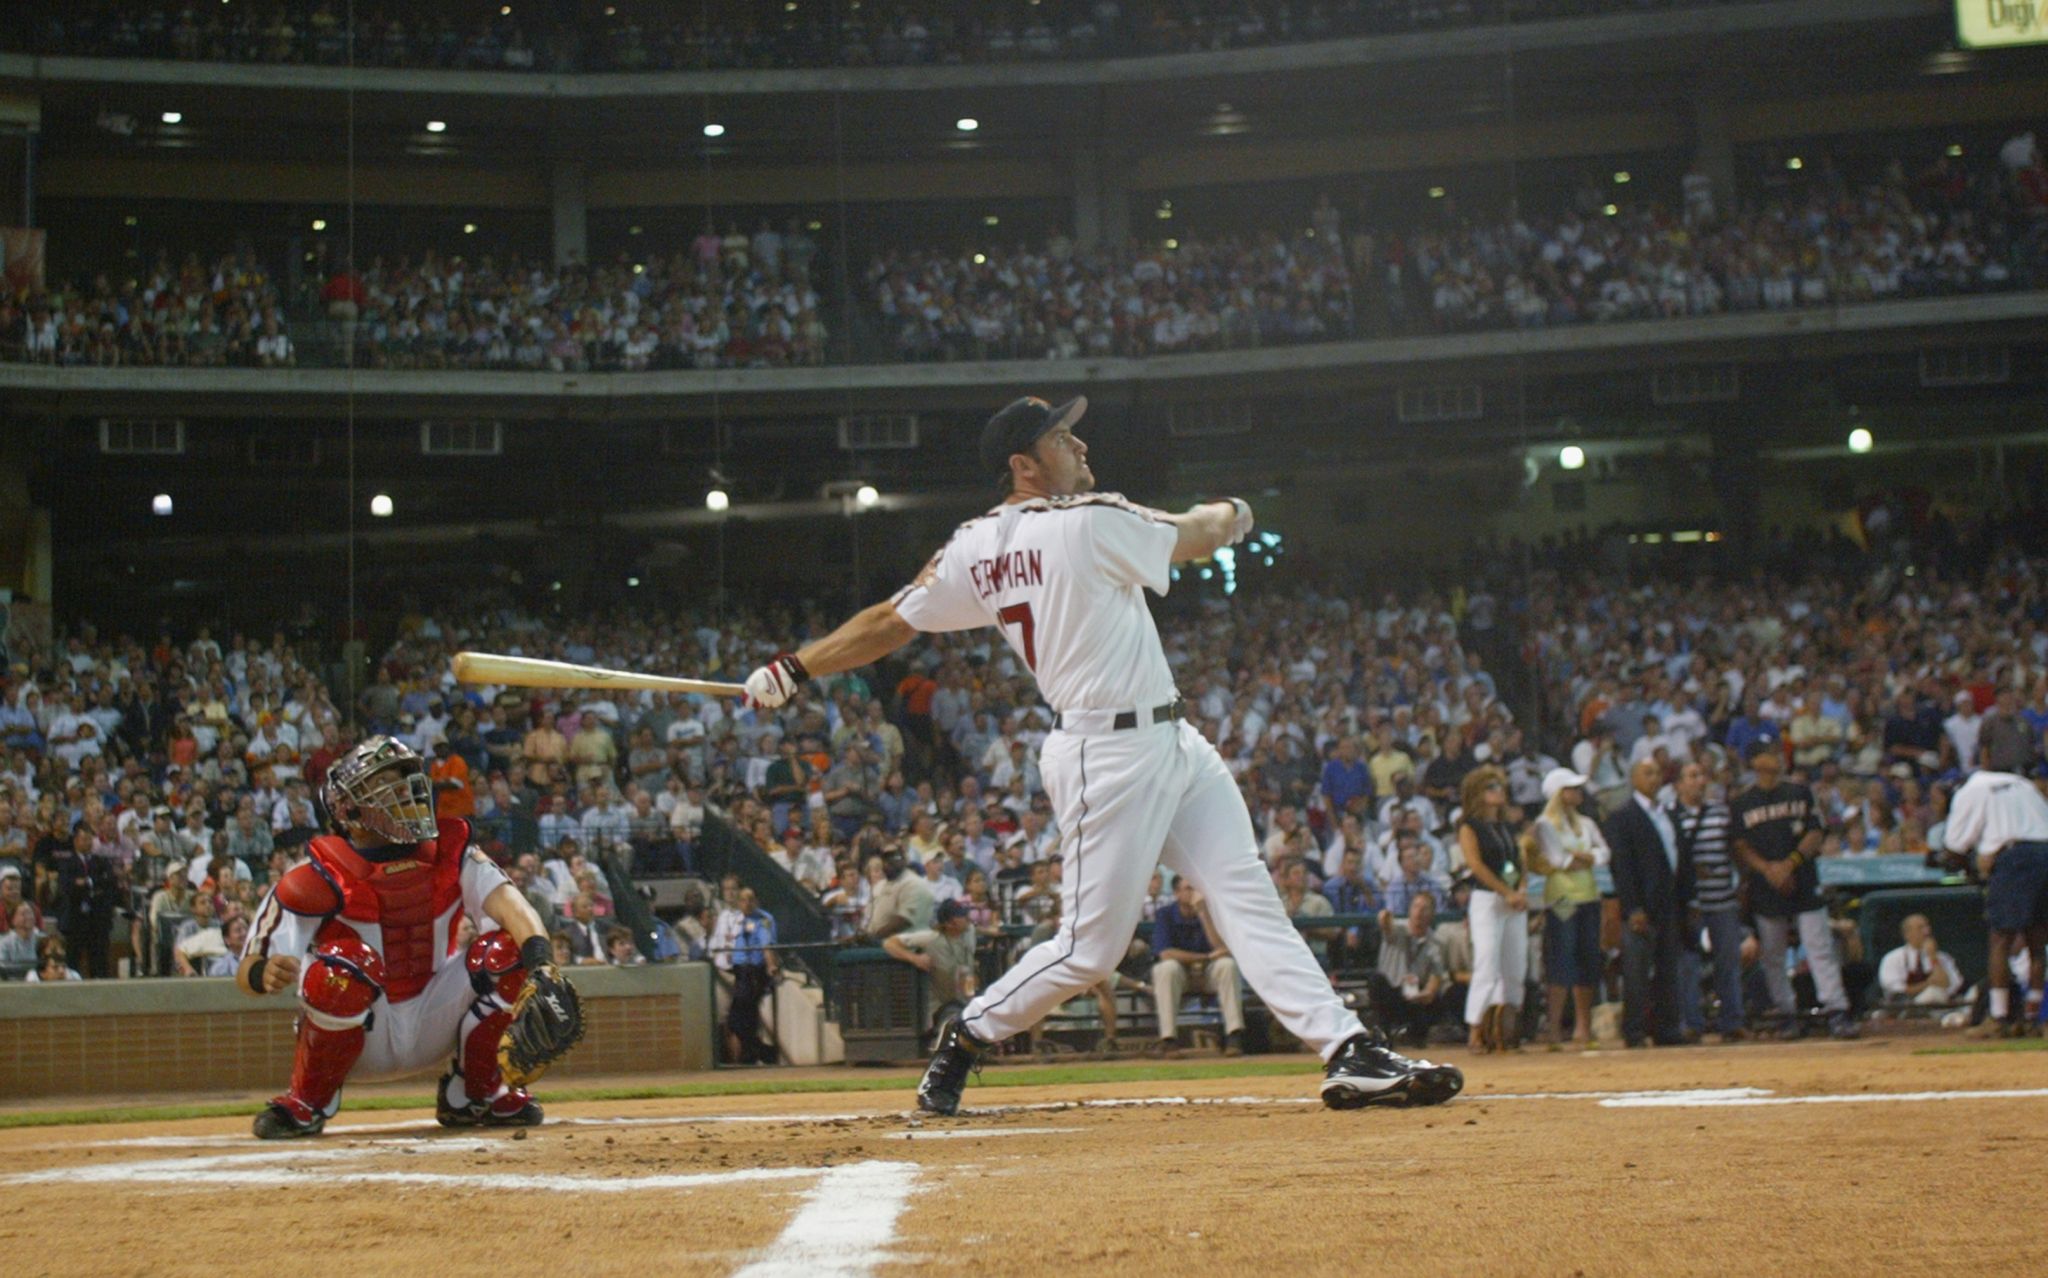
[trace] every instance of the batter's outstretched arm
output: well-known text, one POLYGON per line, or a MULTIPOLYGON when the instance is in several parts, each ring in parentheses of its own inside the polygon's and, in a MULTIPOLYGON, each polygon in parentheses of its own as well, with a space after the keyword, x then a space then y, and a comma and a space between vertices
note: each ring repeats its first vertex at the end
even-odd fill
POLYGON ((1249 534, 1253 525, 1253 517, 1249 506, 1239 498, 1199 504, 1180 514, 1164 514, 1164 518, 1175 525, 1178 534, 1171 561, 1177 563, 1207 559, 1224 546, 1235 544, 1249 534))
POLYGON ((839 673, 865 666, 894 652, 909 643, 918 632, 897 613, 893 601, 883 601, 863 610, 829 634, 803 647, 795 655, 809 675, 816 677, 839 673))

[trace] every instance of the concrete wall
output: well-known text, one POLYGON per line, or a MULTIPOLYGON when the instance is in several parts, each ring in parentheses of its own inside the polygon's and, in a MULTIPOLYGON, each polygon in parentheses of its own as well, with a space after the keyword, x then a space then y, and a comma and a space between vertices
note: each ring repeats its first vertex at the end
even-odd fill
MULTIPOLYGON (((283 1089, 290 1073, 295 1002, 286 995, 255 1000, 239 993, 226 978, 0 985, 0 1097, 10 1101, 50 1097, 101 1096, 137 1101, 178 1093, 283 1089)), ((588 1028, 582 1044, 548 1075, 548 1082, 587 1076, 708 1069, 714 1061, 711 967, 697 962, 625 969, 578 969, 569 975, 582 997, 588 1028)))

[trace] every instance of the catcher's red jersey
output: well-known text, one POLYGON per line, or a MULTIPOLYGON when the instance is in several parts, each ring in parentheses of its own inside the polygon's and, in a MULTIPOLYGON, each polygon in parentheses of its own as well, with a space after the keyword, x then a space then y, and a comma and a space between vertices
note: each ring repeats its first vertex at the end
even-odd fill
POLYGON ((368 861, 341 837, 318 836, 308 844, 309 859, 283 876, 259 910, 245 954, 302 953, 315 939, 333 929, 345 927, 382 956, 385 976, 385 998, 399 1004, 419 995, 435 971, 456 958, 456 917, 466 909, 481 931, 490 927, 482 912, 482 901, 507 879, 482 852, 471 848, 469 823, 458 819, 442 819, 435 838, 417 843, 408 857, 382 862, 368 861))

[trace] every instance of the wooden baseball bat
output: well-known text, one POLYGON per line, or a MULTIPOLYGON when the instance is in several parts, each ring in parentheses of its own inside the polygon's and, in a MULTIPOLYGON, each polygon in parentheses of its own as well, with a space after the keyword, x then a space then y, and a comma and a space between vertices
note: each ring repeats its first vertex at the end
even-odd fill
POLYGON ((638 689, 738 697, 746 692, 743 684, 673 677, 532 658, 467 651, 457 653, 451 662, 456 681, 467 684, 490 684, 523 687, 589 689, 638 689))

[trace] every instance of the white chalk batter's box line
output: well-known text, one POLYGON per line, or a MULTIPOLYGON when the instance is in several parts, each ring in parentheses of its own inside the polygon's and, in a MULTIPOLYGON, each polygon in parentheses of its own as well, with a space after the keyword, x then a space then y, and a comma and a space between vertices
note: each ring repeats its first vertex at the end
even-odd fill
MULTIPOLYGON (((1533 1092, 1465 1095, 1460 1103, 1507 1101, 1584 1101, 1606 1108, 1730 1107, 1987 1101, 2048 1098, 2048 1089, 1960 1090, 1781 1096, 1763 1088, 1735 1087, 1715 1089, 1533 1092)), ((632 1116, 580 1116, 551 1120, 547 1128, 709 1127, 734 1124, 812 1127, 858 1122, 907 1121, 910 1127, 894 1136, 911 1140, 948 1134, 945 1139, 1008 1135, 1051 1134, 1075 1129, 973 1128, 932 1124, 898 1109, 818 1114, 786 1113, 632 1116)), ((1206 1098, 1172 1096, 1027 1103, 962 1109, 962 1118, 985 1118, 1095 1110, 1261 1106, 1316 1106, 1318 1098, 1246 1096, 1206 1098)), ((452 1139, 416 1142, 440 1129, 420 1119, 332 1126, 327 1129, 329 1140, 352 1140, 360 1146, 416 1146, 421 1150, 462 1148, 452 1139), (411 1133, 391 1139, 363 1139, 386 1133, 411 1133)), ((252 1147, 261 1144, 253 1136, 237 1134, 160 1135, 41 1145, 46 1152, 82 1148, 147 1148, 252 1147)))

